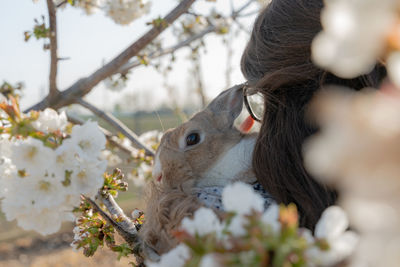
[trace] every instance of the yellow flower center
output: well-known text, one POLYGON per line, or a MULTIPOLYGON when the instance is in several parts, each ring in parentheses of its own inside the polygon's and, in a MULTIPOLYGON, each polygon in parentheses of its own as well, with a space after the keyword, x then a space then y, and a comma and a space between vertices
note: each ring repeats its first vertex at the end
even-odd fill
POLYGON ((39 188, 41 191, 45 191, 46 192, 50 191, 51 185, 51 183, 46 181, 40 181, 39 184, 39 188))
POLYGON ((33 147, 29 147, 31 148, 27 151, 26 156, 29 159, 33 159, 36 155, 38 151, 37 147, 31 146, 33 147))

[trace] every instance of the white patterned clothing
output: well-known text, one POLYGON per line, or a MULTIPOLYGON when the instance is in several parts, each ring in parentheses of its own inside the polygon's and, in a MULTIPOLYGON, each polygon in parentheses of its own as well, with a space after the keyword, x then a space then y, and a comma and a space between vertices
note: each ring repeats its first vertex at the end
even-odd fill
MULTIPOLYGON (((214 208, 218 210, 223 211, 222 199, 222 195, 223 187, 213 186, 215 187, 210 187, 194 188, 193 191, 201 203, 210 208, 214 208)), ((273 203, 275 202, 271 195, 268 194, 259 183, 251 184, 256 193, 260 194, 265 200, 264 205, 265 209, 269 207, 273 203)))

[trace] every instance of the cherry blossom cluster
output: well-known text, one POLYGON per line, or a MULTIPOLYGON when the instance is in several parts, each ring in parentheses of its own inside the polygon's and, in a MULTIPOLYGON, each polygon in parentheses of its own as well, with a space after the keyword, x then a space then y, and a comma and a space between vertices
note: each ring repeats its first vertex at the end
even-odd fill
MULTIPOLYGON (((149 13, 151 5, 150 1, 146 0, 74 0, 70 1, 58 0, 54 0, 55 5, 61 8, 65 8, 69 4, 75 7, 83 10, 88 15, 92 14, 98 10, 103 10, 107 16, 111 18, 114 22, 118 24, 125 25, 129 24, 133 21, 149 13)), ((39 0, 33 0, 36 2, 39 0)))
POLYGON ((346 211, 354 228, 361 234, 359 245, 350 262, 355 266, 399 266, 398 256, 400 235, 400 201, 397 191, 400 185, 399 179, 400 171, 399 167, 400 153, 399 141, 400 133, 400 31, 399 14, 400 2, 396 0, 341 0, 331 1, 327 0, 321 14, 323 31, 317 35, 313 42, 312 48, 314 63, 342 78, 354 78, 362 74, 367 74, 378 64, 385 67, 389 78, 379 88, 366 88, 363 92, 345 91, 341 88, 334 91, 327 91, 316 99, 311 108, 313 117, 322 129, 306 143, 304 148, 305 162, 309 172, 324 183, 332 184, 340 193, 340 204, 346 211))
POLYGON ((316 227, 314 237, 309 229, 298 228, 298 216, 295 206, 284 207, 273 204, 264 210, 264 199, 254 191, 249 185, 240 182, 226 186, 223 192, 223 204, 227 214, 221 218, 210 208, 200 208, 194 214, 193 218, 184 218, 179 229, 174 235, 182 242, 176 247, 162 256, 159 262, 146 262, 147 266, 152 267, 162 266, 166 267, 193 266, 194 262, 198 266, 331 266, 341 261, 352 253, 358 241, 358 237, 354 232, 346 231, 348 224, 347 216, 342 209, 336 206, 329 207, 323 214, 316 227))
POLYGON ((34 230, 44 235, 58 232, 63 221, 75 219, 72 213, 74 206, 78 206, 81 193, 92 198, 103 185, 103 174, 107 166, 107 161, 100 159, 101 151, 105 148, 106 139, 96 123, 89 121, 81 125, 68 126, 66 115, 64 112, 60 114, 50 108, 38 113, 34 111, 28 116, 21 113, 14 98, 9 105, 6 101, 1 104, 2 112, 2 120, 0 145, 1 149, 0 174, 0 189, 1 209, 5 214, 7 220, 17 220, 18 225, 27 230, 34 230))
POLYGON ((112 19, 117 23, 123 25, 130 24, 134 20, 150 12, 151 3, 147 0, 107 0, 104 6, 104 10, 107 16, 108 16, 112 19))
POLYGON ((356 93, 349 91, 328 91, 318 97, 312 107, 314 116, 321 127, 320 133, 312 137, 305 145, 305 164, 309 171, 322 182, 330 184, 339 190, 341 198, 340 204, 349 216, 351 224, 361 235, 359 245, 352 259, 352 266, 397 266, 400 235, 400 197, 397 190, 400 186, 400 147, 399 143, 400 131, 400 93, 398 89, 387 84, 379 91, 368 91, 356 93))
POLYGON ((370 72, 378 61, 387 60, 388 74, 392 81, 400 86, 400 55, 398 51, 400 47, 400 41, 398 12, 399 2, 395 0, 342 0, 332 1, 326 0, 321 15, 321 22, 323 27, 323 31, 317 35, 312 44, 312 52, 314 62, 321 67, 330 71, 336 75, 343 78, 353 78, 370 72))

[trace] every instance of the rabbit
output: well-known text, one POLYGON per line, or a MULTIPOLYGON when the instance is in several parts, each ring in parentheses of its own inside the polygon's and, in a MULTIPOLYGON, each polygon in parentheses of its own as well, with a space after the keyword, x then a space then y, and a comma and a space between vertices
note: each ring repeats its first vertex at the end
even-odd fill
POLYGON ((253 150, 256 139, 256 134, 245 134, 239 131, 234 125, 234 121, 242 111, 243 103, 242 85, 237 85, 221 93, 203 110, 194 115, 191 119, 176 128, 166 131, 156 152, 153 171, 153 178, 157 182, 173 188, 179 186, 189 189, 195 187, 224 186, 228 183, 239 180, 249 183, 255 182, 256 178, 252 170, 251 163, 253 150))
POLYGON ((242 85, 237 85, 221 93, 203 110, 194 115, 190 120, 175 128, 166 131, 156 152, 152 176, 153 174, 154 181, 150 183, 146 211, 146 221, 139 232, 145 244, 161 255, 177 245, 177 241, 172 237, 171 233, 178 228, 182 219, 187 216, 191 216, 199 207, 204 206, 193 193, 194 189, 210 187, 223 187, 229 183, 239 180, 248 183, 256 183, 256 178, 252 170, 252 154, 257 134, 245 134, 239 131, 234 125, 234 121, 242 111, 243 103, 242 85))

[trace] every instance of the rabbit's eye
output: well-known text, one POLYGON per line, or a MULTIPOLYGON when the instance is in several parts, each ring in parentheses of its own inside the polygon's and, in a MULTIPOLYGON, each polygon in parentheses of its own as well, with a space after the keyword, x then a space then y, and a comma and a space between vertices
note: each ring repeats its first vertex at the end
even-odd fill
POLYGON ((191 146, 196 144, 200 142, 200 135, 197 133, 193 133, 189 134, 186 138, 186 142, 187 146, 191 146))

